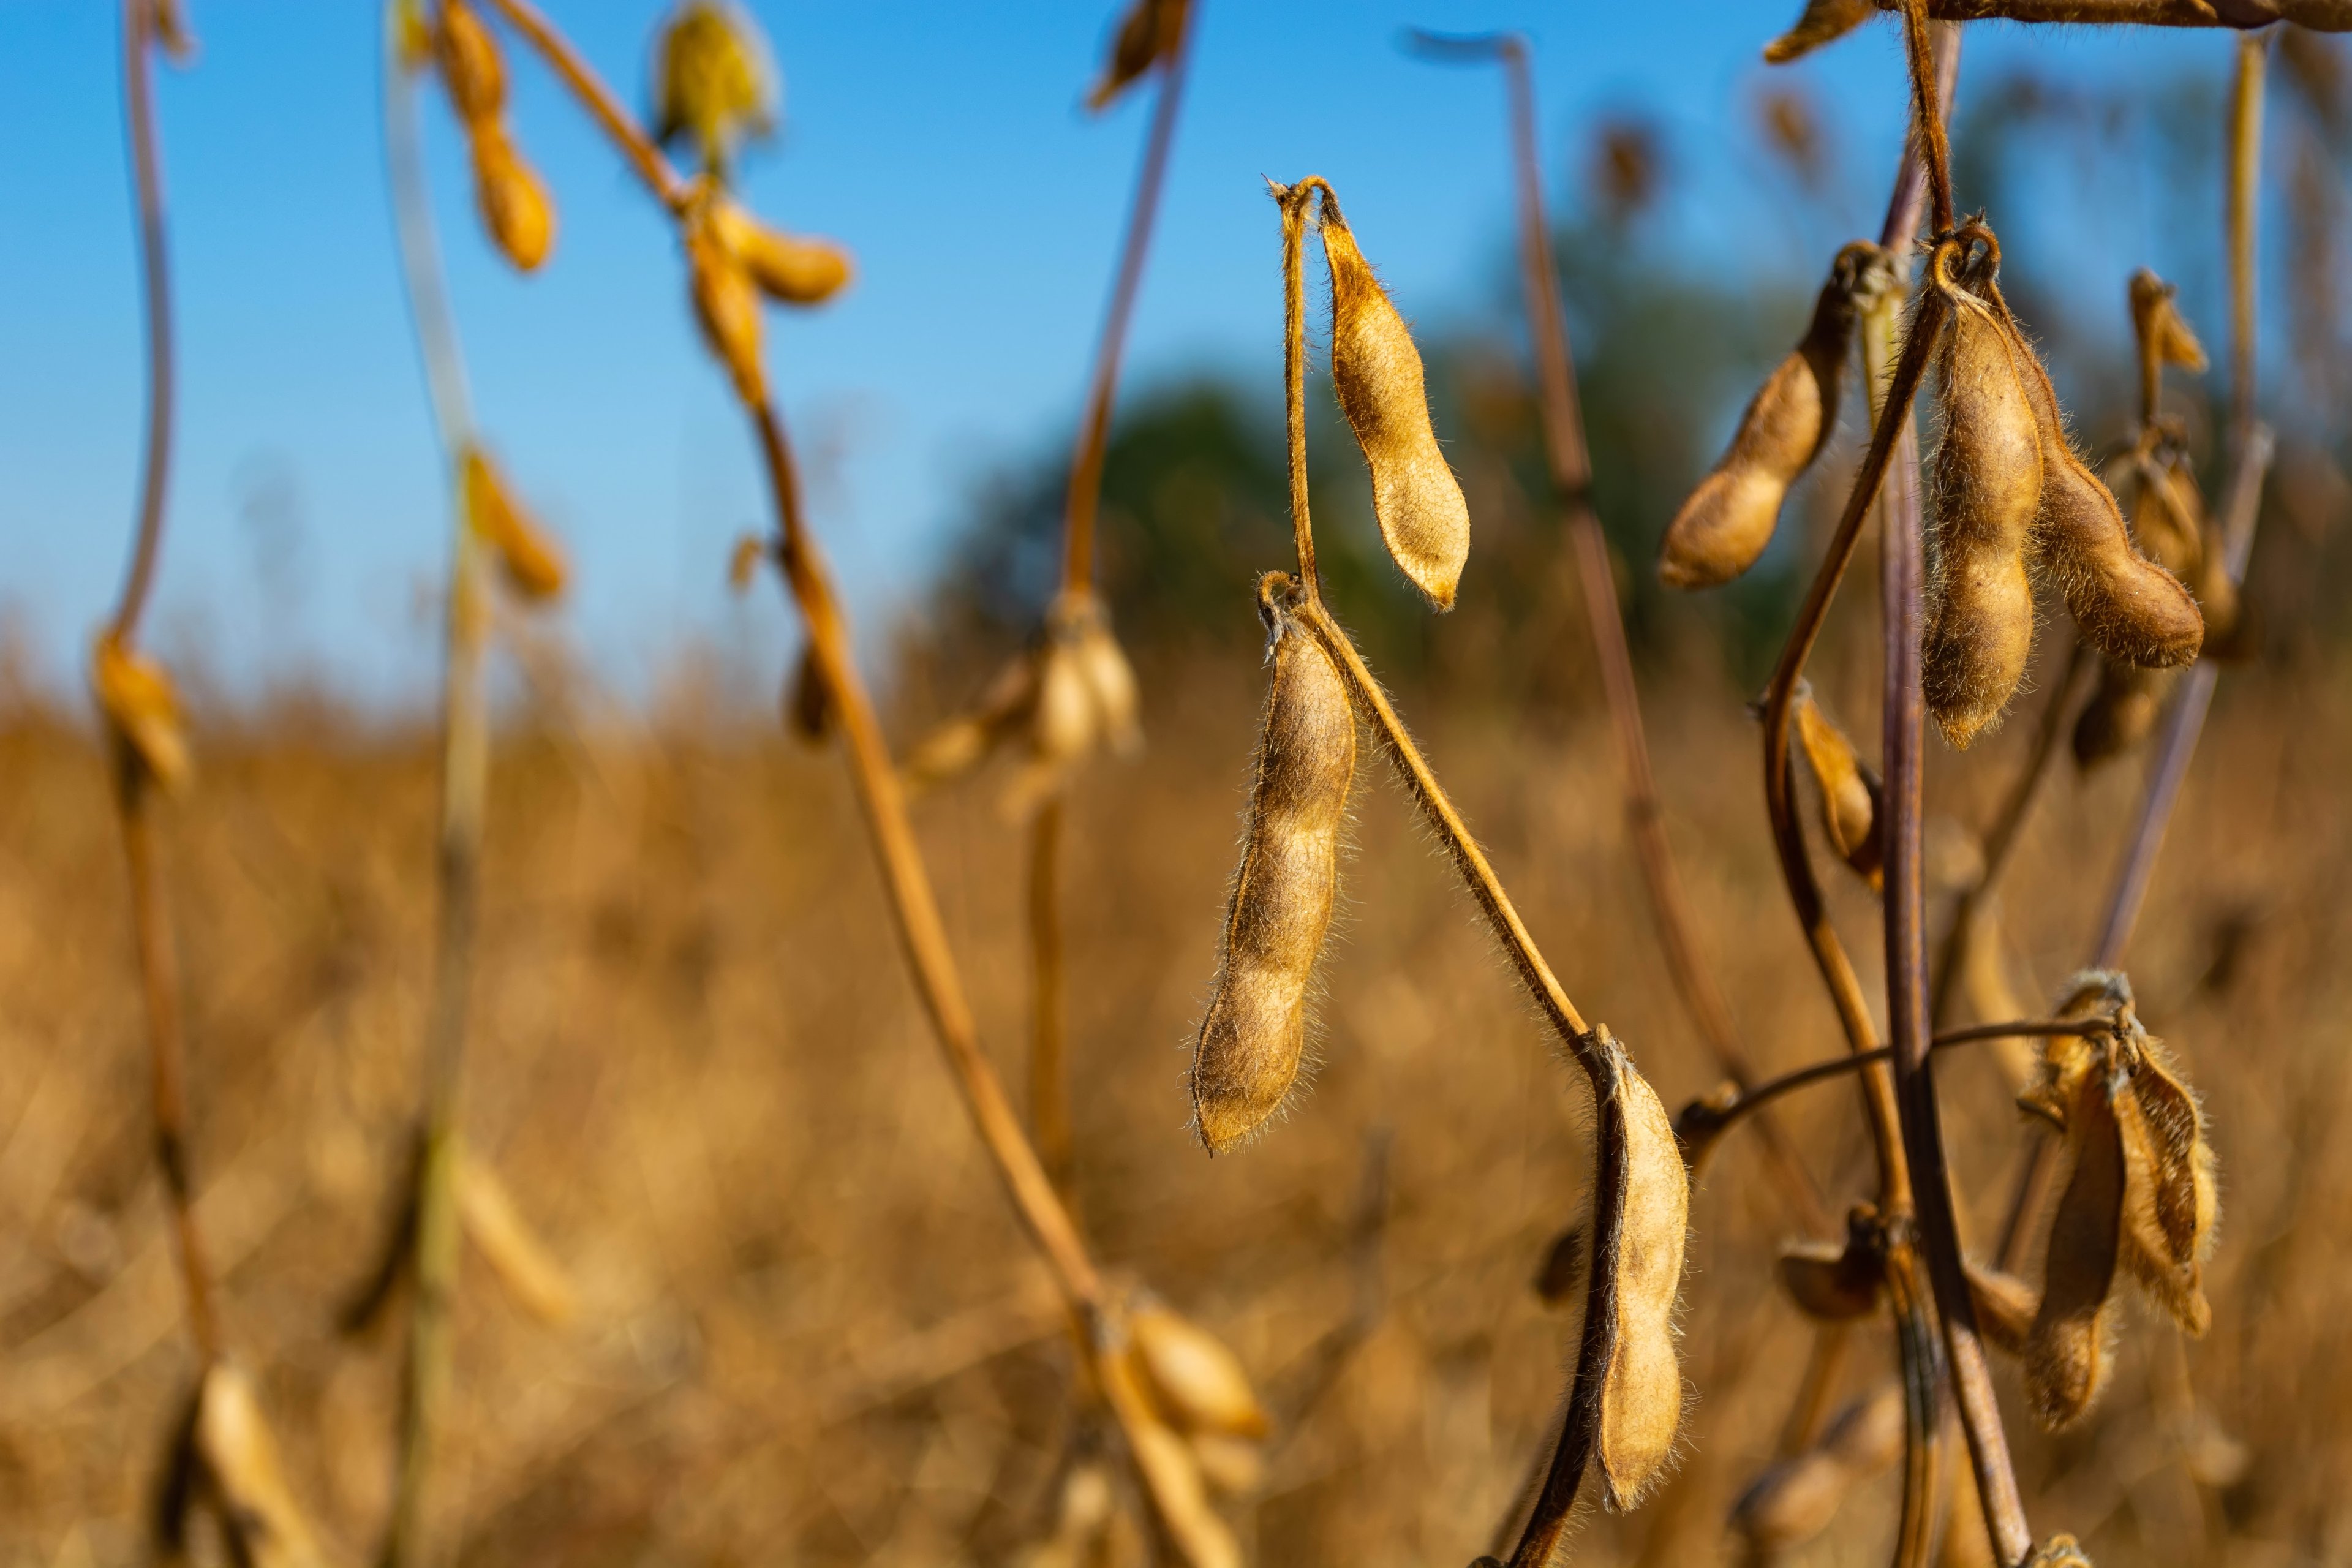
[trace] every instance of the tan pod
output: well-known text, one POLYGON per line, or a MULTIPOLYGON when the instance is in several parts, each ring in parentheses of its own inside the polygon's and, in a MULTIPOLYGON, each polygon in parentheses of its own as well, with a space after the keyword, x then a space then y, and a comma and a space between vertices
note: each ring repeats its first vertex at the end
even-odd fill
POLYGON ((1601 1106, 1603 1148, 1620 1140, 1625 1161, 1624 1206, 1618 1224, 1597 1233, 1596 1243, 1612 1247, 1614 1343, 1602 1385, 1597 1455, 1608 1506, 1620 1510, 1633 1507, 1668 1467, 1682 1412, 1682 1387, 1674 1321, 1687 1232, 1688 1177, 1666 1113, 1654 1090, 1604 1030, 1597 1046, 1613 1058, 1615 1086, 1601 1106))

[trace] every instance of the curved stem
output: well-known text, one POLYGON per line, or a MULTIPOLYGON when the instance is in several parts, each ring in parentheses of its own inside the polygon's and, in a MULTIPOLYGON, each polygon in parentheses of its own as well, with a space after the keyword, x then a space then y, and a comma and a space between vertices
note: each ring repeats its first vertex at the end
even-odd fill
POLYGON ((387 5, 383 104, 386 161, 404 284, 445 463, 451 504, 450 557, 445 606, 441 767, 433 974, 425 1024, 424 1094, 411 1176, 408 1268, 415 1289, 401 1374, 401 1431, 389 1519, 379 1561, 392 1568, 421 1559, 423 1510, 436 1429, 451 1377, 450 1315, 460 1258, 457 1183, 463 1068, 478 922, 480 851, 488 766, 488 712, 484 672, 488 584, 484 543, 467 518, 462 470, 475 441, 465 374, 446 294, 422 163, 414 80, 400 57, 398 4, 387 5))
POLYGON ((1308 354, 1305 320, 1303 242, 1308 205, 1318 191, 1328 192, 1328 186, 1312 177, 1287 186, 1272 187, 1281 213, 1285 321, 1285 374, 1286 443, 1292 522, 1298 578, 1307 602, 1320 604, 1311 520, 1307 459, 1304 383, 1308 354))
MULTIPOLYGON (((223 1349, 214 1282, 194 1204, 187 1126, 185 1041, 176 950, 161 882, 153 816, 157 782, 130 743, 117 732, 111 739, 115 805, 125 853, 133 940, 148 1038, 156 1162, 165 1187, 192 1337, 201 1358, 209 1363, 223 1349)), ((172 340, 164 209, 152 92, 152 55, 155 41, 150 0, 123 0, 121 78, 137 207, 146 313, 147 422, 143 468, 132 552, 121 594, 103 637, 129 648, 150 595, 163 528, 173 410, 172 340)))
POLYGON ((654 142, 562 33, 527 0, 487 0, 537 50, 593 118, 656 198, 674 210, 688 195, 689 188, 654 142))
POLYGON ((1181 36, 1161 69, 1151 123, 1139 172, 1113 292, 1101 329, 1086 413, 1066 495, 1061 588, 1066 595, 1089 588, 1094 575, 1095 536, 1105 458, 1128 331, 1148 258, 1185 87, 1200 3, 1186 5, 1181 36))

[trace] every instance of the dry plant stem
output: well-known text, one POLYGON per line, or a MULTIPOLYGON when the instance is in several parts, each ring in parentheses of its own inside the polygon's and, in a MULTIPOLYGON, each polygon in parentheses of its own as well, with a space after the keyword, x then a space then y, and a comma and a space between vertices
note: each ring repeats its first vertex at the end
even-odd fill
POLYGON ((2060 679, 2043 709, 2028 759, 2008 790, 1982 839, 1982 869, 1974 884, 1959 898, 1934 969, 1930 997, 1930 1022, 1944 1018, 1979 935, 1978 915, 1993 895, 2036 795, 2052 768, 2078 685, 2094 666, 2085 646, 2078 641, 2071 647, 2060 679))
POLYGON ((1294 541, 1299 581, 1307 603, 1320 605, 1310 513, 1306 449, 1305 381, 1307 356, 1304 285, 1303 245, 1308 204, 1317 191, 1329 188, 1321 180, 1311 177, 1276 192, 1281 213, 1283 239, 1282 260, 1285 293, 1285 371, 1287 454, 1294 541))
MULTIPOLYGON (((1883 623, 1885 650, 1884 722, 1884 920, 1889 1028, 1898 1111, 1916 1204, 1919 1239, 1960 1422, 1966 1435, 1990 1541, 2000 1562, 2021 1564, 2033 1551, 1964 1270, 1932 1071, 1927 981, 1923 858, 1925 706, 1921 680, 1924 565, 1914 466, 1905 467, 1883 542, 1883 623)), ((1911 0, 1906 10, 1906 46, 1915 89, 1915 110, 1939 235, 1951 227, 1953 208, 1940 102, 1924 0, 1911 0)), ((1917 1379, 1923 1370, 1906 1348, 1906 1376, 1917 1379)), ((1906 399, 1898 416, 1906 428, 1912 424, 1906 399)))
MULTIPOLYGON (((212 1279, 194 1209, 187 1137, 185 1048, 176 953, 160 882, 153 817, 156 785, 131 748, 118 740, 113 749, 115 797, 127 865, 134 941, 148 1032, 156 1156, 171 1213, 192 1338, 205 1363, 217 1356, 222 1347, 212 1279)), ((173 364, 163 196, 152 103, 152 58, 154 42, 149 0, 123 0, 122 81, 135 191, 145 301, 148 401, 139 510, 131 563, 106 635, 127 647, 133 642, 152 586, 163 523, 173 418, 173 364)))
MULTIPOLYGON (((1198 7, 1187 5, 1182 36, 1161 72, 1109 306, 1102 325, 1087 407, 1066 493, 1061 583, 1064 598, 1091 592, 1100 490, 1124 346, 1150 246, 1182 99, 1198 7)), ((1065 815, 1058 791, 1042 804, 1030 823, 1028 910, 1032 958, 1031 1125, 1039 1152, 1066 1205, 1074 1206, 1066 1052, 1066 1004, 1062 992, 1064 956, 1057 869, 1065 815)))
MULTIPOLYGON (((1868 1051, 1824 1060, 1789 1072, 1755 1087, 1708 1118, 1711 1128, 1727 1128, 1759 1112, 1769 1102, 1799 1089, 1893 1060, 1893 1047, 1882 1045, 1868 1051)), ((1935 1051, 1999 1038, 2063 1037, 2095 1037, 2111 1032, 2111 1024, 2105 1019, 2084 1020, 2023 1020, 1978 1025, 1935 1034, 1930 1044, 1935 1051)))
POLYGON ((1027 911, 1032 958, 1032 1033, 1029 1075, 1031 1129, 1040 1160, 1066 1206, 1075 1212, 1070 1097, 1066 1065, 1066 1019, 1057 861, 1065 815, 1061 795, 1057 791, 1041 803, 1030 826, 1027 868, 1027 911))
MULTIPOLYGON (((2187 27, 2260 28, 2284 19, 2319 32, 2352 31, 2352 0, 1929 0, 1925 9, 1935 20, 1955 22, 1998 19, 2032 23, 2057 23, 2098 26, 2129 25, 2187 27)), ((1905 0, 1875 0, 1882 9, 1901 9, 1905 0)))
POLYGON ((1187 5, 1182 36, 1161 70, 1150 128, 1138 175, 1116 281, 1100 335, 1086 414, 1067 486, 1063 537, 1062 589, 1066 595, 1090 586, 1094 574, 1095 536, 1104 465, 1124 346, 1149 252, 1182 100, 1199 5, 1187 5))
MULTIPOLYGON (((436 858, 437 899, 433 979, 426 1020, 425 1094, 414 1164, 410 1271, 415 1286, 401 1384, 401 1428, 392 1505, 380 1560, 392 1568, 420 1560, 422 1513, 434 1437, 450 1375, 450 1310, 460 1251, 456 1176, 463 1062, 478 910, 478 862, 488 767, 487 701, 483 675, 488 584, 484 544, 467 520, 459 474, 473 438, 460 355, 447 304, 421 166, 415 86, 388 40, 384 88, 386 150, 405 282, 452 495, 452 541, 445 616, 441 800, 436 858)), ((397 21, 387 14, 387 40, 397 21)))
MULTIPOLYGON (((1745 1090, 1756 1078, 1722 991, 1702 958, 1667 837, 1605 535, 1591 502, 1591 461, 1543 197, 1528 46, 1521 35, 1505 34, 1473 39, 1423 37, 1423 47, 1442 56, 1492 58, 1501 62, 1507 90, 1518 220, 1523 292, 1539 380, 1546 452, 1577 563, 1577 572, 1619 756, 1625 815, 1660 942, 1679 998, 1723 1074, 1745 1090)), ((1759 1125, 1769 1174, 1799 1226, 1814 1235, 1829 1235, 1834 1227, 1822 1198, 1783 1130, 1769 1117, 1759 1125)))
POLYGON ((659 200, 675 210, 688 194, 688 187, 624 106, 558 29, 527 0, 487 0, 538 51, 594 119, 659 200))

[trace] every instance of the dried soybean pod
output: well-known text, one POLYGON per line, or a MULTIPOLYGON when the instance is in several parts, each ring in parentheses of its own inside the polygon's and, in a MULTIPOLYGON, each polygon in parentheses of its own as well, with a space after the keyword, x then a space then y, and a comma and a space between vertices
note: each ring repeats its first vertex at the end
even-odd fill
POLYGON ((2056 580, 2083 637, 2112 658, 2151 668, 2172 668, 2194 661, 2204 637, 2204 623, 2196 603, 2176 576, 2137 551, 2114 496, 2074 452, 2047 371, 2000 300, 1997 287, 1990 292, 2014 352, 2040 439, 2042 476, 2041 502, 2029 539, 2030 552, 2038 565, 2056 580))
POLYGON ((1855 292, 1864 268, 1878 248, 1859 241, 1842 249, 1822 290, 1809 329, 1796 348, 1776 367, 1746 409, 1727 451, 1680 508, 1664 537, 1659 576, 1670 586, 1693 590, 1724 584, 1748 570, 1769 543, 1789 488, 1809 468, 1834 429, 1842 374, 1851 346, 1856 314, 1855 292))
POLYGON ((215 1495, 235 1560, 259 1568, 319 1568, 327 1562, 285 1476, 277 1444, 266 1422, 249 1378, 233 1363, 218 1360, 205 1370, 199 1394, 194 1440, 202 1468, 215 1495))
POLYGON ((1099 79, 1088 94, 1085 105, 1091 111, 1099 111, 1123 93, 1127 88, 1165 59, 1172 57, 1182 37, 1188 0, 1134 0, 1115 35, 1099 79))
POLYGON ((2128 471, 2135 483, 2132 524, 2135 536, 2150 556, 2184 582, 2193 581, 2200 572, 2204 552, 2204 506, 2191 472, 2173 467, 2174 458, 2161 452, 2153 456, 2136 456, 2128 471))
POLYGON ((782 302, 804 307, 824 302, 847 286, 855 268, 847 249, 829 240, 787 234, 764 225, 725 197, 714 197, 711 204, 712 222, 718 237, 763 294, 782 302))
POLYGON ((1821 710, 1808 686, 1801 689, 1794 708, 1800 744, 1821 790, 1823 828, 1841 858, 1874 889, 1882 881, 1882 847, 1876 826, 1883 787, 1874 773, 1861 762, 1852 741, 1821 710))
POLYGON ((690 136, 709 170, 722 170, 744 137, 767 135, 774 129, 780 95, 775 69, 757 24, 740 5, 717 0, 684 0, 663 28, 657 41, 654 78, 655 138, 667 146, 690 136))
POLYGON ((1876 8, 1872 0, 1809 0, 1797 22, 1766 47, 1763 58, 1770 64, 1787 64, 1845 35, 1872 16, 1876 8))
POLYGON ((2145 1047, 2130 1067, 2128 1087, 2116 1099, 2127 1170, 2122 1258, 2126 1268, 2191 1337, 2201 1336, 2210 1325, 2210 1310, 2201 1287, 2201 1265, 2210 1247, 2218 1205, 2212 1157, 2195 1098, 2145 1047))
POLYGON ((478 448, 467 448, 462 460, 462 488, 469 526, 491 547, 510 586, 525 599, 542 600, 561 594, 566 580, 565 562, 554 542, 515 500, 495 468, 478 448))
POLYGON ((1969 1290, 1980 1334, 1990 1343, 2009 1354, 2022 1356, 2040 1305, 2030 1285, 2007 1273, 1971 1262, 1965 1266, 1969 1290))
POLYGON ((764 405, 767 392, 761 349, 763 325, 758 290, 747 268, 721 237, 713 213, 719 203, 706 195, 690 211, 682 229, 696 315, 709 343, 727 367, 740 396, 749 405, 764 405))
POLYGON ((1906 1426, 1904 1393, 1900 1382, 1887 1381, 1843 1409, 1813 1448, 1769 1467, 1738 1501, 1731 1513, 1731 1526, 1757 1553, 1774 1553, 1810 1541, 1824 1530, 1858 1485, 1891 1467, 1902 1455, 1906 1426))
POLYGON ((516 149, 501 125, 493 120, 472 124, 470 140, 478 211, 496 246, 518 269, 529 273, 542 265, 551 248, 555 233, 555 213, 542 183, 516 149))
POLYGON ((1608 1064, 1612 1082, 1601 1099, 1601 1148, 1622 1151, 1622 1210, 1596 1235, 1596 1247, 1606 1248, 1613 1334, 1601 1395, 1597 1453, 1606 1503, 1614 1510, 1631 1509, 1671 1458, 1682 1409, 1682 1389, 1674 1321, 1687 1231, 1688 1176, 1663 1104, 1615 1041, 1602 1029, 1592 1045, 1608 1064))
MULTIPOLYGON (((1960 246, 1948 240, 1934 253, 1930 285, 1945 294, 1951 316, 1938 356, 1945 425, 1931 469, 1932 569, 1927 587, 1927 622, 1923 648, 1923 685, 1927 707, 1948 743, 1962 749, 2000 717, 2023 677, 2033 633, 2033 608, 2023 553, 2043 487, 2042 444, 2012 338, 1993 308, 1954 276, 1960 246)), ((1983 264, 1989 273, 1998 251, 1983 264)))
POLYGON ((499 48, 490 30, 467 0, 443 0, 437 25, 433 31, 434 54, 446 90, 458 115, 471 126, 495 120, 503 110, 506 93, 505 73, 499 48))
POLYGON ((829 738, 836 720, 832 700, 817 664, 814 644, 804 643, 795 662, 793 675, 785 695, 784 712, 788 731, 799 742, 813 748, 822 744, 829 738))
POLYGON ((2126 1162, 2106 1069, 2086 1074, 2069 1110, 2065 1137, 2074 1167, 2052 1219, 2042 1299, 2025 1344, 2023 1382, 2030 1407, 2045 1430, 2069 1426, 2087 1410, 2101 1390, 2109 1368, 2115 1299, 2114 1286, 2119 1258, 2126 1182, 2126 1162))
POLYGON ((1270 1423, 1238 1359, 1219 1339, 1160 1303, 1147 1298, 1131 1305, 1129 1314, 1129 1345, 1154 1406, 1179 1430, 1254 1438, 1265 1436, 1270 1423))
POLYGON ((1320 209, 1320 229, 1332 289, 1331 374, 1336 394, 1370 468, 1375 513, 1390 554, 1407 577, 1441 611, 1452 606, 1470 543, 1470 520, 1464 495, 1436 441, 1427 405, 1422 360, 1405 323, 1362 255, 1335 201, 1327 192, 1320 209))
POLYGON ((1271 635, 1271 682, 1242 857, 1230 900, 1218 977, 1195 1047, 1191 1079, 1197 1133, 1212 1153, 1230 1149, 1279 1108, 1298 1075, 1307 1043, 1307 1009, 1315 965, 1328 933, 1336 896, 1340 838, 1356 764, 1357 728, 1346 689, 1328 655, 1275 595, 1281 574, 1270 574, 1260 584, 1260 610, 1271 635))

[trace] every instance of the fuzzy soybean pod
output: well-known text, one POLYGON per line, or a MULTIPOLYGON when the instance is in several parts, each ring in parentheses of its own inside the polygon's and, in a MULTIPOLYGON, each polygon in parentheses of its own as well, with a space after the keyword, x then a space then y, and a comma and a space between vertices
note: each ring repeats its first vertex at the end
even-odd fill
POLYGON ((1992 291, 2032 406, 2043 464, 2041 504, 2029 537, 2029 551, 2035 563, 2056 581, 2084 637, 2112 658, 2147 668, 2176 668, 2194 661, 2204 638, 2204 622, 2195 601, 2177 577, 2137 550, 2115 497, 2073 449, 2048 373, 2001 303, 1997 289, 1992 291))
POLYGON ((2210 1309, 2202 1289, 2201 1268, 2210 1247, 2218 1207, 2213 1160, 2204 1131, 2200 1109, 2188 1089, 2153 1055, 2153 1047, 2145 1045, 2129 1069, 2127 1088, 2116 1096, 2116 1113, 2127 1173, 2121 1255, 2125 1268, 2189 1336, 2201 1336, 2210 1325, 2210 1309))
POLYGON ((2085 1413, 2100 1391, 2109 1370, 2126 1176, 2126 1158, 2107 1068, 2100 1064, 2083 1078, 2067 1112, 2065 1136, 2073 1169, 2052 1220, 2042 1299, 2023 1348, 2024 1385, 2029 1405, 2044 1429, 2063 1429, 2085 1413))
POLYGON ((1771 538, 1789 487, 1810 468, 1835 427, 1842 374, 1850 352, 1856 315, 1855 289, 1876 247, 1857 242, 1840 252, 1803 339, 1776 367, 1744 412, 1728 448, 1682 506, 1670 524, 1663 543, 1659 576, 1669 587, 1697 589, 1718 585, 1741 574, 1758 560, 1771 538))
POLYGON ((1191 1078, 1197 1133, 1212 1153, 1228 1150, 1260 1126, 1282 1104, 1298 1076, 1307 1044, 1307 1005, 1315 965, 1328 934, 1336 899, 1340 842, 1356 764, 1357 727, 1346 688, 1328 652, 1273 595, 1276 573, 1260 584, 1260 609, 1270 633, 1271 685, 1257 756, 1243 855, 1231 895, 1217 981, 1196 1043, 1191 1078))
POLYGON ((1389 552, 1400 569, 1439 611, 1452 607, 1470 543, 1470 518, 1463 493, 1437 443, 1428 409, 1422 361, 1406 324, 1360 251, 1336 203, 1327 193, 1321 207, 1320 230, 1333 290, 1331 369, 1335 392, 1370 468, 1375 514, 1389 552))
POLYGON ((1773 1553, 1809 1542, 1827 1527, 1843 1503, 1861 1483, 1886 1469, 1902 1456, 1907 1425, 1902 1384, 1890 1379, 1842 1411, 1815 1447, 1769 1468, 1737 1502, 1730 1517, 1732 1527, 1759 1556, 1773 1553))
POLYGON ((1600 1388, 1596 1451, 1606 1501, 1612 1510, 1631 1509, 1669 1464, 1682 1410, 1682 1387, 1674 1321, 1687 1232, 1688 1177, 1669 1119, 1657 1095, 1604 1029, 1591 1047, 1602 1072, 1593 1074, 1601 1126, 1599 1158, 1618 1163, 1614 1177, 1596 1184, 1601 1193, 1615 1185, 1620 1201, 1595 1232, 1595 1289, 1588 1293, 1588 1314, 1605 1306, 1609 1341, 1600 1388))
POLYGON ((1950 321, 1939 356, 1945 427, 1931 468, 1933 566, 1927 589, 1927 622, 1923 648, 1923 685, 1927 706, 1948 742, 1962 748, 1999 719, 2023 677, 2033 637, 2033 606, 2023 552, 2040 504, 2043 475, 2042 443, 2016 346, 1997 309, 1954 277, 1959 246, 1949 241, 1936 252, 1930 281, 1950 302, 1950 321))
POLYGON ((519 152, 500 122, 488 119, 470 125, 470 142, 478 211, 495 244, 515 268, 526 273, 535 270, 547 259, 556 235, 555 211, 543 184, 519 152))
POLYGON ((1800 689, 1793 714, 1801 747, 1822 793, 1822 812, 1825 835, 1843 860, 1874 889, 1883 879, 1882 847, 1876 825, 1884 786, 1874 772, 1862 762, 1850 738, 1822 710, 1808 687, 1800 689))

